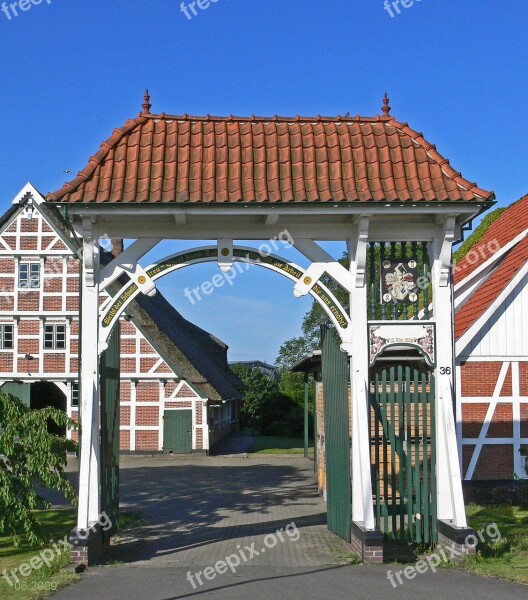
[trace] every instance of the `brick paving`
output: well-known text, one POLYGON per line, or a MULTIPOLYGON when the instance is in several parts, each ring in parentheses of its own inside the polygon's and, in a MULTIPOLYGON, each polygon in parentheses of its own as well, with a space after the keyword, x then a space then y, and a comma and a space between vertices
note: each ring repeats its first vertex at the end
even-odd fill
POLYGON ((317 493, 312 462, 301 457, 212 457, 191 455, 171 458, 123 458, 121 464, 121 507, 127 511, 141 511, 144 522, 128 531, 122 531, 111 549, 108 561, 142 564, 149 562, 153 566, 208 566, 253 544, 259 555, 254 554, 249 562, 253 565, 293 567, 310 567, 326 565, 345 564, 350 547, 326 529, 326 507, 317 493), (299 539, 296 534, 269 537, 273 533, 293 522, 299 531, 299 539), (276 541, 274 548, 267 548, 276 541))

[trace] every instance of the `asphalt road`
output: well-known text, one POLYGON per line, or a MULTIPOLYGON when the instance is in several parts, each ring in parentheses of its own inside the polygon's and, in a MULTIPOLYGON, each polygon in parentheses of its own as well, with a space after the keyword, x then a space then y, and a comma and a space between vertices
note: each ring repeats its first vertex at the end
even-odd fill
POLYGON ((474 598, 480 600, 526 600, 528 596, 528 587, 480 577, 456 570, 444 569, 420 575, 408 582, 402 575, 403 584, 394 589, 387 577, 387 568, 400 569, 391 565, 377 566, 334 566, 305 569, 250 566, 242 567, 234 574, 217 575, 214 580, 199 586, 194 576, 196 590, 187 579, 187 572, 195 573, 200 569, 196 567, 166 567, 121 565, 99 568, 86 573, 82 581, 59 592, 53 596, 54 600, 91 600, 95 599, 116 600, 175 600, 191 598, 213 600, 286 600, 328 599, 337 600, 383 600, 387 599, 438 600, 454 599, 467 600, 474 598))

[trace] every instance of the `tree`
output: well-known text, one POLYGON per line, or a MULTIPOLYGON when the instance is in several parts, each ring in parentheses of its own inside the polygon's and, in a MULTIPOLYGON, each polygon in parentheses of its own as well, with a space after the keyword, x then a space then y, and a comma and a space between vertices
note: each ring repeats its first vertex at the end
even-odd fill
POLYGON ((24 534, 31 545, 45 542, 40 532, 40 523, 34 513, 36 509, 49 508, 50 504, 45 501, 36 490, 37 486, 46 489, 58 490, 75 504, 76 498, 75 491, 65 475, 66 451, 76 451, 75 442, 48 433, 48 423, 49 419, 60 427, 75 428, 76 424, 63 412, 52 407, 39 410, 32 410, 15 397, 0 392, 0 423, 4 429, 0 433, 0 531, 5 535, 13 535, 16 545, 20 540, 20 534, 24 534))
POLYGON ((302 433, 303 421, 302 409, 291 397, 281 392, 278 381, 265 377, 258 369, 251 370, 239 364, 232 369, 243 382, 246 388, 242 397, 241 414, 243 426, 259 431, 262 435, 291 436, 297 436, 302 433))
MULTIPOLYGON (((283 370, 288 370, 299 360, 310 354, 314 350, 320 348, 320 326, 329 322, 330 318, 319 303, 314 301, 310 309, 303 318, 302 327, 302 336, 285 341, 279 350, 278 356, 276 360, 276 365, 283 370)), ((333 278, 323 277, 322 281, 347 311, 349 306, 349 293, 337 283, 333 278)), ((342 265, 348 268, 349 262, 346 252, 339 261, 342 265)), ((297 384, 302 381, 302 375, 297 384)))

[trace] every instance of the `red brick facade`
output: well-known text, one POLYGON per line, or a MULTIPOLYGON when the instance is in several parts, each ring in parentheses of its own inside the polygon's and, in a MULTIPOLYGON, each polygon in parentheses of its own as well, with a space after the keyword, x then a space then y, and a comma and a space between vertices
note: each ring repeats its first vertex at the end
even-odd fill
POLYGON ((528 447, 528 361, 516 359, 500 361, 473 360, 469 362, 461 362, 458 366, 459 391, 457 401, 459 445, 461 456, 463 478, 467 480, 509 480, 527 475, 520 449, 528 447))

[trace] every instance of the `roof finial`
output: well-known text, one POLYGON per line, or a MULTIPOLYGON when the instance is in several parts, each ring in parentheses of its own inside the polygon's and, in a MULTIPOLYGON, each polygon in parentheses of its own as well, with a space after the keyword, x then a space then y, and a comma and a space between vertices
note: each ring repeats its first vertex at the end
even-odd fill
POLYGON ((142 106, 144 115, 145 114, 150 114, 150 110, 152 106, 150 102, 150 97, 148 89, 147 88, 144 97, 144 102, 142 106))
POLYGON ((389 94, 385 93, 383 101, 383 105, 382 110, 384 114, 385 117, 389 117, 391 108, 389 105, 389 100, 388 95, 389 94))

